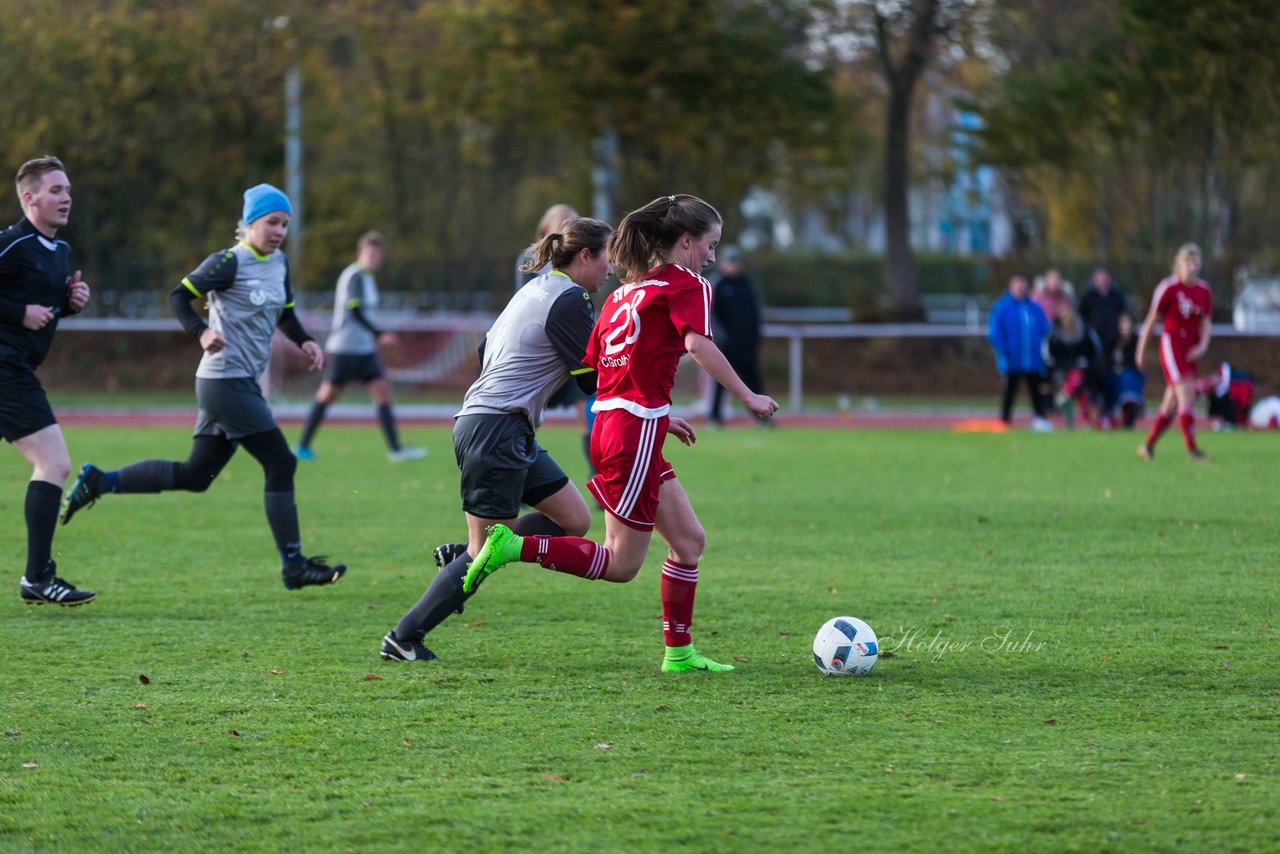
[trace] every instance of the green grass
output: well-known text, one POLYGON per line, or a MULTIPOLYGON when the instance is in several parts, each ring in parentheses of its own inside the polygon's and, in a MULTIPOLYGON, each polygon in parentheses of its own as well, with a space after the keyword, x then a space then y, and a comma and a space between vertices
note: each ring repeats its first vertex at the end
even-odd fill
MULTIPOLYGON (((63 529, 54 543, 63 575, 101 595, 84 609, 27 608, 18 602, 25 468, 17 452, 0 455, 3 577, 0 592, 0 850, 381 850, 500 849, 756 851, 905 850, 1270 850, 1280 846, 1280 709, 1274 479, 1280 448, 1270 434, 1206 435, 1212 465, 1191 465, 1171 435, 1152 466, 1134 458, 1135 435, 1075 433, 1048 436, 742 429, 703 433, 696 447, 667 449, 709 533, 694 633, 699 649, 740 666, 728 675, 660 675, 659 549, 633 584, 588 583, 532 567, 506 569, 428 641, 446 660, 422 666, 381 662, 377 642, 430 580, 432 547, 460 536, 456 470, 445 429, 408 431, 433 451, 420 465, 390 466, 372 429, 332 426, 316 442, 320 460, 299 469, 299 504, 308 549, 347 560, 351 572, 336 587, 285 592, 260 507, 261 473, 240 454, 207 495, 108 496, 63 529), (840 613, 867 619, 888 652, 866 679, 825 679, 814 669, 808 644, 819 624, 840 613)), ((186 429, 76 429, 69 434, 74 459, 112 466, 148 456, 184 456, 186 429)), ((543 441, 578 480, 584 468, 573 430, 551 428, 543 441)))

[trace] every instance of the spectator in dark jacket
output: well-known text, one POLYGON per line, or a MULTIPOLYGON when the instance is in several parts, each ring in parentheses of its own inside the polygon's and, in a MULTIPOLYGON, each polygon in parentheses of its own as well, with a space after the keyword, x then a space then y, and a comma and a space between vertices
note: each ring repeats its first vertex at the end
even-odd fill
MULTIPOLYGON (((713 279, 713 298, 712 311, 715 324, 715 341, 735 371, 752 391, 758 394, 764 393, 759 359, 759 351, 761 339, 761 314, 758 300, 751 283, 744 274, 742 254, 735 246, 726 246, 718 250, 718 273, 713 279)), ((722 424, 721 408, 723 389, 718 383, 713 383, 709 419, 712 424, 722 424)))
POLYGON ((1109 352, 1116 346, 1120 316, 1129 313, 1128 301, 1124 293, 1114 286, 1109 270, 1102 265, 1093 270, 1091 285, 1081 298, 1078 307, 1079 315, 1086 325, 1096 332, 1104 352, 1109 352))
POLYGON ((1041 389, 1045 373, 1042 346, 1051 326, 1042 308, 1029 298, 1029 284, 1025 275, 1015 274, 1010 278, 1008 290, 992 307, 988 325, 989 339, 995 351, 998 369, 1002 379, 1001 419, 1008 425, 1012 420, 1012 406, 1019 381, 1026 383, 1035 415, 1031 429, 1046 433, 1053 428, 1045 417, 1046 411, 1041 389))

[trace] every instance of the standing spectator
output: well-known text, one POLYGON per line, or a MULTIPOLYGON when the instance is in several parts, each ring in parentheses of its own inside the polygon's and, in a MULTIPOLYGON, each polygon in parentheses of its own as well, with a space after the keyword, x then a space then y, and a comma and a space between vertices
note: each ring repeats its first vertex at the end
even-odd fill
POLYGON ((1037 277, 1037 286, 1032 296, 1033 301, 1040 306, 1046 317, 1051 321, 1058 316, 1063 304, 1074 305, 1073 287, 1062 278, 1060 271, 1055 268, 1049 268, 1041 277, 1037 277))
POLYGON ((1104 352, 1110 353, 1116 344, 1121 316, 1129 312, 1128 301, 1124 293, 1114 286, 1110 272, 1105 266, 1098 266, 1092 273, 1091 284, 1079 301, 1078 312, 1085 324, 1096 332, 1104 352))
POLYGON ((1109 353, 1109 366, 1104 383, 1104 426, 1108 427, 1117 421, 1126 429, 1132 429, 1145 407, 1144 392, 1146 377, 1136 364, 1136 350, 1137 340, 1132 315, 1125 313, 1118 318, 1117 338, 1109 353))
POLYGON ((62 524, 106 493, 206 492, 241 445, 259 462, 264 474, 263 509, 281 561, 281 579, 287 589, 335 583, 346 571, 344 564, 328 565, 324 558, 304 556, 293 486, 297 462, 264 397, 259 380, 266 367, 274 331, 278 328, 308 357, 312 371, 324 368, 324 350, 308 335, 295 314, 287 257, 279 248, 287 234, 292 209, 287 195, 273 186, 263 183, 245 191, 239 243, 210 255, 170 292, 167 304, 189 334, 198 341, 204 353, 196 372, 197 420, 187 461, 144 460, 107 472, 87 462, 64 500, 62 524), (206 323, 191 304, 197 298, 207 299, 210 320, 206 323))
POLYGON ((327 375, 321 383, 295 451, 298 460, 309 461, 316 457, 311 444, 329 406, 338 400, 349 381, 364 382, 377 409, 377 418, 388 447, 387 460, 398 462, 420 459, 426 455, 426 448, 401 444, 391 404, 391 388, 377 353, 379 345, 391 347, 398 343, 396 333, 380 330, 373 322, 379 303, 379 293, 374 276, 383 263, 384 247, 382 236, 377 231, 369 231, 358 239, 356 261, 343 270, 337 281, 331 330, 325 345, 326 352, 332 356, 327 375))
POLYGON ((1007 424, 1012 424, 1012 407, 1019 381, 1026 385, 1034 412, 1032 430, 1047 433, 1053 429, 1047 418, 1041 387, 1045 378, 1045 367, 1042 350, 1050 325, 1044 311, 1028 297, 1029 285, 1025 275, 1015 274, 1009 280, 1008 290, 993 306, 989 317, 988 336, 996 355, 997 365, 1002 381, 1001 419, 1007 424))
POLYGON ((80 270, 70 273, 70 244, 55 237, 58 229, 67 224, 72 203, 69 179, 59 158, 48 156, 25 162, 17 171, 15 184, 24 219, 0 232, 0 436, 14 445, 34 468, 26 490, 24 509, 27 538, 26 568, 20 582, 20 600, 29 604, 81 605, 95 599, 94 592, 78 589, 57 575, 52 549, 63 485, 71 470, 69 451, 36 371, 48 353, 61 316, 79 312, 90 299, 90 286, 82 280, 80 270))
POLYGON ((1175 257, 1172 276, 1161 281, 1153 295, 1149 311, 1143 323, 1136 348, 1135 360, 1138 368, 1143 370, 1146 345, 1157 322, 1163 319, 1160 339, 1160 358, 1167 385, 1155 420, 1144 443, 1136 451, 1143 460, 1153 460, 1156 442, 1177 417, 1188 453, 1192 460, 1204 460, 1208 457, 1198 447, 1195 434, 1195 375, 1198 362, 1207 350, 1211 333, 1212 297, 1208 284, 1197 277, 1201 264, 1201 251, 1195 243, 1188 243, 1180 247, 1175 257))
POLYGON ((463 580, 464 593, 508 562, 532 563, 589 580, 631 581, 643 565, 655 529, 667 544, 660 585, 665 649, 661 672, 728 671, 735 669, 703 655, 693 646, 690 633, 706 533, 662 449, 667 432, 689 446, 697 439, 688 421, 670 415, 671 395, 678 361, 685 353, 742 401, 756 417, 769 417, 778 410, 774 399, 750 391, 711 339, 711 284, 697 273, 714 259, 723 221, 714 207, 697 197, 682 194, 660 197, 624 217, 610 242, 609 253, 624 283, 609 296, 592 333, 584 364, 598 371, 598 422, 592 434, 592 457, 598 471, 588 487, 607 511, 603 544, 577 537, 521 537, 502 525, 494 525, 463 580))
POLYGON ((1073 307, 1068 303, 1062 303, 1045 344, 1046 364, 1052 385, 1058 389, 1054 402, 1064 412, 1068 429, 1072 428, 1074 411, 1078 408, 1086 425, 1094 425, 1093 408, 1094 402, 1101 399, 1104 379, 1103 351, 1096 333, 1083 323, 1073 307))
MULTIPOLYGON (((719 273, 713 279, 713 316, 716 323, 716 339, 718 345, 734 370, 754 393, 763 394, 764 390, 759 361, 759 350, 761 338, 761 314, 758 300, 751 283, 745 275, 741 251, 736 246, 727 246, 719 251, 719 273)), ((713 380, 709 418, 712 425, 722 424, 721 404, 724 388, 713 380)), ((771 420, 759 420, 759 424, 772 424, 771 420)))
POLYGON ((515 294, 484 338, 481 375, 467 392, 453 430, 456 460, 461 471, 461 498, 468 531, 468 544, 445 544, 435 550, 440 569, 420 599, 382 640, 380 654, 385 660, 430 661, 438 657, 423 644, 424 637, 451 614, 461 611, 469 596, 461 587, 473 554, 478 554, 490 526, 503 522, 519 535, 586 535, 592 516, 581 494, 554 459, 538 443, 536 436, 547 400, 565 381, 573 381, 588 391, 595 389, 596 372, 582 364, 594 322, 592 295, 611 273, 607 250, 611 229, 604 221, 574 217, 536 246, 533 262, 538 268, 550 263, 553 270, 534 279, 515 294), (534 510, 518 517, 522 503, 534 510))

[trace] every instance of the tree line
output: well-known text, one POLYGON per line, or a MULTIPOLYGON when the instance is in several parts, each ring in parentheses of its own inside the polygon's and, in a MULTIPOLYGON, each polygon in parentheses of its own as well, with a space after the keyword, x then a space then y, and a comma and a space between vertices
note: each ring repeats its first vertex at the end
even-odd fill
MULTIPOLYGON (((208 252, 232 242, 243 188, 264 180, 284 186, 285 76, 293 68, 300 77, 304 189, 293 252, 304 287, 324 291, 366 228, 383 230, 391 249, 383 287, 503 299, 513 262, 545 206, 560 200, 609 219, 666 192, 697 192, 722 210, 729 240, 748 222, 741 203, 753 190, 769 192, 777 216, 819 216, 855 250, 866 233, 856 224, 887 209, 896 222, 910 186, 944 185, 956 163, 921 156, 928 149, 950 152, 950 128, 929 123, 923 105, 940 101, 981 116, 983 129, 966 157, 1000 167, 1018 226, 1018 253, 1095 256, 1104 261, 1167 252, 1186 239, 1199 239, 1220 269, 1271 257, 1277 222, 1270 201, 1278 160, 1277 67, 1270 48, 1280 35, 1280 12, 1265 0, 902 0, 876 3, 841 0, 620 0, 607 4, 570 4, 533 0, 216 0, 49 0, 38 7, 0 0, 0 89, 5 93, 0 145, 9 168, 44 152, 62 156, 74 181, 75 207, 67 235, 98 288, 166 290, 208 252)), ((890 301, 907 314, 919 299, 889 270, 890 301)))

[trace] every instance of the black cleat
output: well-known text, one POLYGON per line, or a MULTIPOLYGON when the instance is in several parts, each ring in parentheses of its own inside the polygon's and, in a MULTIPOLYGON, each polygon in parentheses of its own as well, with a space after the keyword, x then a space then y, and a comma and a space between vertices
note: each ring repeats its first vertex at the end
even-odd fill
POLYGON ((394 629, 385 635, 381 643, 380 654, 382 659, 390 661, 428 661, 439 660, 439 657, 419 641, 401 641, 396 637, 394 629))
POLYGON ((434 551, 434 559, 438 568, 442 569, 458 557, 466 554, 467 547, 467 543, 455 543, 453 544, 443 544, 437 547, 434 551))
POLYGON ((90 463, 86 463, 82 467, 80 472, 72 486, 65 494, 60 511, 60 520, 63 525, 67 524, 75 513, 82 509, 93 505, 101 494, 101 482, 104 472, 90 463))
POLYGON ((325 585, 335 583, 343 576, 346 570, 346 566, 342 564, 329 565, 323 555, 307 559, 303 562, 282 569, 282 578, 285 588, 292 590, 314 585, 325 585))
MULTIPOLYGON (((24 575, 20 582, 20 597, 26 603, 39 605, 47 603, 65 606, 73 606, 85 604, 97 598, 94 592, 79 589, 54 574, 48 580, 32 583, 24 575)), ((50 560, 49 568, 56 571, 56 564, 50 560)))

